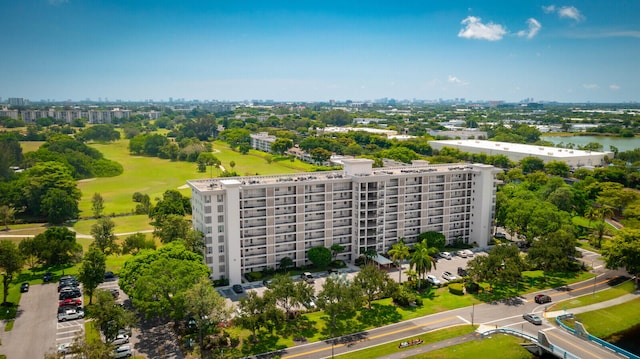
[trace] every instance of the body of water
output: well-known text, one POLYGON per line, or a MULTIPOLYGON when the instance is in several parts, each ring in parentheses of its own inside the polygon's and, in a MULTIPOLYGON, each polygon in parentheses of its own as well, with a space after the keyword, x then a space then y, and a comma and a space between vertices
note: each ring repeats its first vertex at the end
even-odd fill
POLYGON ((598 136, 541 136, 541 140, 551 142, 554 144, 563 144, 565 145, 571 143, 577 146, 584 146, 592 142, 596 142, 602 144, 604 151, 610 151, 610 146, 616 146, 620 152, 632 150, 640 147, 640 137, 624 138, 620 137, 598 136))

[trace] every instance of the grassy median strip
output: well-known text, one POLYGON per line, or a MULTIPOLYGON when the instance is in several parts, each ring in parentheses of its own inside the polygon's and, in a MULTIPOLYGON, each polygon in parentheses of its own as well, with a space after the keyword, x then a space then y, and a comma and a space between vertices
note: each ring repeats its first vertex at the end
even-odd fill
POLYGON ((463 358, 486 359, 504 358, 515 359, 530 359, 535 357, 527 350, 518 344, 522 343, 522 339, 512 336, 504 334, 499 334, 480 340, 472 341, 418 355, 411 357, 415 359, 421 358, 438 359, 452 359, 463 358))
POLYGON ((600 338, 606 338, 613 334, 625 331, 640 324, 640 298, 614 306, 575 315, 575 320, 582 322, 585 326, 589 333, 600 338))
POLYGON ((345 357, 361 359, 377 358, 383 356, 399 352, 400 351, 409 350, 438 342, 443 341, 465 335, 474 332, 478 326, 462 325, 434 331, 417 336, 405 338, 365 349, 340 355, 341 357, 345 357), (399 348, 400 343, 407 342, 418 339, 423 340, 422 344, 400 349, 399 348))
POLYGON ((591 294, 586 295, 569 300, 556 303, 552 310, 569 309, 585 306, 602 302, 617 298, 630 293, 634 292, 635 288, 633 281, 629 280, 617 286, 591 294))

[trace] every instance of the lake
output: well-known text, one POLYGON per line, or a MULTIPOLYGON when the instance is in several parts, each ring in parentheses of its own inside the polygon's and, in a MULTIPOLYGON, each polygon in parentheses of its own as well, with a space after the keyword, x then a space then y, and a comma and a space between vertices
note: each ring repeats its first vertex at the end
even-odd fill
POLYGON ((597 136, 540 136, 541 140, 550 142, 556 145, 560 143, 567 144, 572 143, 578 146, 584 146, 591 142, 596 142, 602 144, 604 151, 610 151, 610 146, 612 145, 618 148, 620 152, 632 150, 640 147, 640 137, 625 138, 619 137, 597 136))

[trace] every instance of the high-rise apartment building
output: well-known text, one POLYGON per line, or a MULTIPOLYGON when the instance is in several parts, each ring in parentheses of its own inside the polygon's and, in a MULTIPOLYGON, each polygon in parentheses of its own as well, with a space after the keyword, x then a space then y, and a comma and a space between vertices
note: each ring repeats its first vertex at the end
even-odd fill
POLYGON ((277 267, 283 257, 290 257, 298 267, 307 263, 306 253, 311 247, 339 244, 346 248, 337 258, 350 262, 369 248, 383 254, 402 237, 409 244, 416 243, 419 234, 429 231, 436 231, 444 234, 449 244, 456 240, 483 247, 490 241, 495 202, 496 175, 500 170, 488 165, 476 164, 458 164, 430 165, 417 160, 412 166, 372 168, 373 161, 366 159, 345 159, 343 171, 319 172, 288 175, 257 176, 193 180, 187 182, 192 190, 193 226, 205 234, 205 262, 211 268, 214 278, 228 278, 231 283, 240 283, 243 273, 277 267))

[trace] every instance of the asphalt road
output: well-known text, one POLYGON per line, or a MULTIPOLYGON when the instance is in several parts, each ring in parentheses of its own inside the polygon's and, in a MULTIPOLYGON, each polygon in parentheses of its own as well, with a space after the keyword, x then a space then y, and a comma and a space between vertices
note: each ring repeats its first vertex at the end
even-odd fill
POLYGON ((12 330, 8 332, 0 331, 1 342, 0 353, 5 354, 8 359, 37 358, 43 358, 45 353, 55 351, 58 336, 57 321, 57 313, 58 301, 57 284, 52 283, 41 285, 31 285, 29 291, 22 294, 18 313, 12 330))

